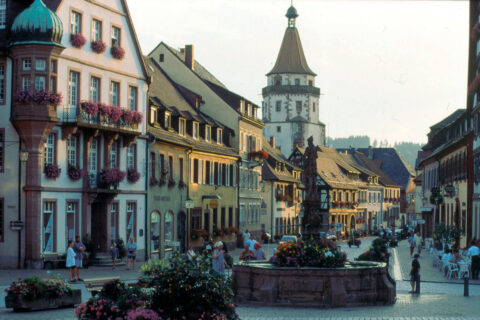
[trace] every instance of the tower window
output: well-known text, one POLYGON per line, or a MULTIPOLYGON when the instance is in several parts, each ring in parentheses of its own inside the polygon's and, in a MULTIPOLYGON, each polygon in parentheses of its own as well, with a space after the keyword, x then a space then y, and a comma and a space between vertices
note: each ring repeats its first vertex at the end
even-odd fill
POLYGON ((300 79, 296 78, 295 81, 295 85, 298 86, 300 85, 300 79))
POLYGON ((164 62, 164 55, 162 52, 159 56, 159 62, 164 62))
POLYGON ((276 111, 279 112, 281 111, 281 101, 276 101, 276 111))
POLYGON ((302 110, 302 102, 300 101, 296 101, 296 109, 297 113, 300 113, 302 110))
POLYGON ((0 29, 5 29, 6 25, 6 5, 6 0, 0 0, 0 29))
POLYGON ((277 126, 277 132, 281 132, 281 126, 277 126))
POLYGON ((313 112, 315 112, 316 108, 315 102, 313 102, 313 112))
POLYGON ((311 80, 308 81, 309 86, 313 86, 313 81, 311 80))

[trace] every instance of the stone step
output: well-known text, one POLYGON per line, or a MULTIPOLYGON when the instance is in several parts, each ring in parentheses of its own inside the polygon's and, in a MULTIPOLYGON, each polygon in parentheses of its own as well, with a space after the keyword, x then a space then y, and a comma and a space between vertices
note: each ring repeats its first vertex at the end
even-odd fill
MULTIPOLYGON (((111 267, 113 266, 111 256, 106 254, 97 254, 97 256, 93 259, 91 261, 91 265, 94 266, 98 266, 111 267)), ((122 260, 124 259, 117 259, 116 264, 116 266, 125 266, 126 262, 122 260)))

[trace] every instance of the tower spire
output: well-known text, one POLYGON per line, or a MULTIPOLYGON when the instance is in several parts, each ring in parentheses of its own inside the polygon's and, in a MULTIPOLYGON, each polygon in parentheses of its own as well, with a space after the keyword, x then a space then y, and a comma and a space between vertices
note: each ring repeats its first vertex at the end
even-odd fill
POLYGON ((292 4, 287 11, 286 16, 288 19, 288 28, 295 28, 295 21, 298 16, 297 10, 296 9, 293 5, 293 0, 291 0, 291 4, 292 4))

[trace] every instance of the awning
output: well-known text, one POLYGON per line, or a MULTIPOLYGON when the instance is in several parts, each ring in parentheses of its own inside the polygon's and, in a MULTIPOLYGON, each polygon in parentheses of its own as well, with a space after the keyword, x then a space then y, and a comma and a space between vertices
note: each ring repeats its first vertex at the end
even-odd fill
POLYGON ((222 198, 218 195, 204 195, 206 196, 202 196, 202 200, 209 199, 214 199, 219 200, 222 198))
POLYGON ((433 212, 433 209, 435 208, 431 207, 421 207, 421 211, 424 212, 433 212))

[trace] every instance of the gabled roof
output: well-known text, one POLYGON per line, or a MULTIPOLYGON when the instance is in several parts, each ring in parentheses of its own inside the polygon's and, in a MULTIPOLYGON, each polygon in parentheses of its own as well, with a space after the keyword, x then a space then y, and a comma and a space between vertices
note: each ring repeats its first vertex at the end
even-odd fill
POLYGON ((379 165, 374 161, 369 159, 366 155, 361 152, 355 151, 353 155, 353 156, 357 162, 361 164, 369 170, 376 173, 379 177, 379 181, 382 185, 390 187, 400 187, 400 185, 398 184, 389 177, 386 173, 382 171, 379 165))
POLYGON ((290 171, 286 170, 284 171, 280 171, 276 170, 266 161, 265 161, 262 166, 262 180, 268 181, 269 180, 280 181, 296 183, 301 183, 301 181, 297 179, 294 178, 290 171))
MULTIPOLYGON (((193 72, 196 74, 203 80, 209 81, 214 83, 220 86, 225 87, 225 85, 220 81, 196 60, 195 61, 195 66, 193 72)), ((170 46, 163 42, 161 42, 147 55, 149 56, 160 46, 163 44, 166 48, 170 51, 180 60, 184 63, 185 63, 185 54, 178 50, 170 46)))
MULTIPOLYGON (((401 190, 407 190, 411 178, 415 176, 415 171, 399 153, 396 149, 392 148, 371 148, 372 158, 369 160, 377 161, 381 170, 382 171, 396 183, 394 184, 401 186, 401 190)), ((368 159, 369 152, 369 148, 358 148, 356 150, 364 154, 368 159)))
POLYGON ((220 86, 214 83, 207 80, 205 80, 205 82, 210 88, 212 90, 223 100, 230 106, 235 110, 238 112, 240 108, 240 100, 244 100, 246 104, 250 103, 253 107, 258 108, 259 108, 259 106, 250 101, 243 97, 227 89, 226 87, 220 86))
POLYGON ((300 74, 307 74, 317 76, 309 67, 306 60, 300 38, 297 28, 293 27, 290 27, 286 29, 279 53, 275 64, 272 70, 266 75, 287 73, 300 74))
POLYGON ((448 126, 453 123, 461 117, 466 111, 466 109, 458 109, 444 119, 429 128, 433 131, 436 130, 440 130, 448 126))

